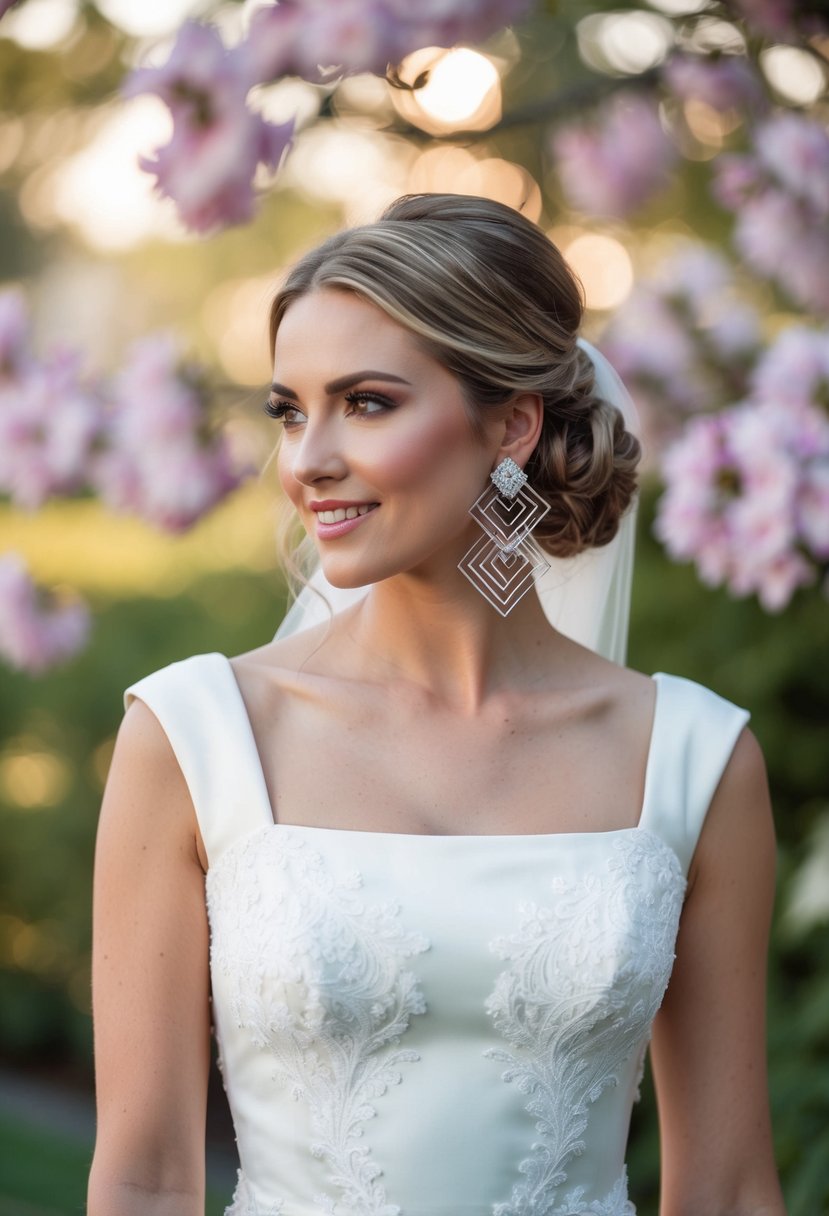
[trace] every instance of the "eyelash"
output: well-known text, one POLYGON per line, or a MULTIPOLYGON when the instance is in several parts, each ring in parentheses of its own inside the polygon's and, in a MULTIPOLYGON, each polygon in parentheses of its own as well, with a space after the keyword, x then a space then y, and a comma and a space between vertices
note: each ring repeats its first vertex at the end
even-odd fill
MULTIPOLYGON (((380 414, 395 408, 396 403, 376 392, 367 390, 360 390, 346 393, 343 398, 352 406, 368 402, 373 402, 383 406, 381 410, 372 412, 380 414)), ((276 420, 282 422, 284 427, 289 428, 300 424, 295 420, 286 418, 286 414, 290 411, 300 412, 297 406, 288 401, 282 400, 274 402, 269 399, 263 405, 264 412, 276 420)), ((351 410, 356 417, 369 417, 368 413, 351 410)))

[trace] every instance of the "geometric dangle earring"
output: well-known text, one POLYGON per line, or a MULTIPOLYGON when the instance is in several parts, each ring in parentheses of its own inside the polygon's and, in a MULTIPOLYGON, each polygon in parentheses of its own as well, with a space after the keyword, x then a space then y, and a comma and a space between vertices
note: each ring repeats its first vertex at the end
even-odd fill
POLYGON ((461 560, 458 567, 474 586, 502 616, 506 616, 541 575, 549 569, 549 562, 531 537, 531 533, 551 508, 528 484, 528 478, 511 458, 506 457, 490 475, 491 483, 468 511, 482 528, 485 534, 474 543, 461 560))

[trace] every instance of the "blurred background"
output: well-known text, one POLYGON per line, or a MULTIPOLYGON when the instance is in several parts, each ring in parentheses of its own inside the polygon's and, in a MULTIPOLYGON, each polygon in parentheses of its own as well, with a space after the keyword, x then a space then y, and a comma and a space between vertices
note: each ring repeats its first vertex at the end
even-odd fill
MULTIPOLYGON (((350 42, 346 74, 315 69, 341 60, 342 26, 318 32, 323 45, 249 78, 252 113, 272 131, 295 119, 294 145, 284 158, 255 155, 229 206, 226 182, 195 209, 159 158, 152 172, 138 165, 166 142, 194 134, 170 87, 170 64, 209 101, 210 86, 186 76, 197 59, 187 18, 209 21, 226 47, 243 49, 260 4, 177 0, 25 0, 0 16, 0 1206, 0 1216, 82 1212, 91 1150, 90 897, 95 824, 127 684, 161 665, 199 651, 241 652, 269 640, 287 604, 274 538, 281 503, 268 459, 276 434, 261 412, 269 371, 265 320, 270 296, 286 265, 338 227, 371 219, 397 195, 417 190, 485 194, 522 209, 550 233, 582 279, 586 300, 585 331, 621 369, 641 409, 647 449, 629 657, 632 667, 690 676, 749 709, 768 761, 780 847, 779 890, 770 966, 770 1069, 777 1156, 791 1216, 829 1214, 829 623, 825 578, 829 553, 829 164, 826 93, 829 32, 820 5, 659 0, 639 4, 505 3, 496 18, 427 46, 422 22, 391 47, 350 42), (147 395, 166 404, 163 419, 147 417, 147 395), (138 449, 169 456, 140 468, 138 449), (72 423, 52 431, 61 409, 72 423)), ((642 1216, 657 1214, 657 1132, 648 1085, 635 1117, 630 1157, 631 1193, 642 1216)), ((221 1212, 234 1184, 232 1141, 218 1085, 211 1105, 211 1212, 221 1212)), ((368 23, 383 3, 365 0, 368 23)))

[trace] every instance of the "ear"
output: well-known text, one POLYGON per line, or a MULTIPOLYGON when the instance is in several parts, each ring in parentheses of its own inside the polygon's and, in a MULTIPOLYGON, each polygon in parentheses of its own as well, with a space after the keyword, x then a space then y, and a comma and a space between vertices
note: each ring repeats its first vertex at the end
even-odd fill
POLYGON ((543 421, 544 406, 540 393, 524 393, 516 396, 505 408, 501 445, 498 450, 496 464, 508 456, 522 468, 526 465, 540 438, 543 421))

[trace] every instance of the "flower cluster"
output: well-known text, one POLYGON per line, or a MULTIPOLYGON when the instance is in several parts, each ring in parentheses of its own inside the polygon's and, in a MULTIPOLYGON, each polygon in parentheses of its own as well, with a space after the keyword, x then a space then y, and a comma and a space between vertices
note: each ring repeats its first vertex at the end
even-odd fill
POLYGON ((155 176, 158 190, 175 201, 181 219, 189 227, 202 232, 222 223, 240 223, 251 219, 254 204, 253 179, 259 164, 276 171, 290 143, 294 123, 271 124, 246 106, 251 82, 245 70, 246 58, 225 48, 217 28, 188 21, 181 29, 167 63, 163 67, 138 69, 127 81, 124 91, 127 97, 146 92, 157 93, 168 106, 174 123, 171 142, 156 150, 155 159, 141 158, 141 167, 155 176))
POLYGON ((552 135, 552 152, 563 191, 569 203, 590 216, 613 217, 627 216, 668 185, 677 154, 674 145, 662 127, 656 103, 654 99, 623 89, 602 106, 592 123, 577 122, 560 125, 552 135))
POLYGON ((798 587, 812 582, 829 558, 829 420, 820 405, 829 392, 829 336, 795 326, 779 337, 753 371, 751 398, 720 413, 694 419, 666 453, 663 465, 667 488, 657 510, 656 533, 676 560, 694 560, 701 579, 709 585, 725 585, 736 595, 756 594, 767 611, 780 611, 798 587))
POLYGON ((534 0, 423 0, 417 4, 407 4, 397 0, 341 0, 335 5, 326 0, 284 0, 259 10, 254 16, 248 37, 239 50, 249 65, 250 79, 255 82, 271 80, 283 75, 296 75, 312 81, 329 74, 369 72, 382 75, 414 50, 430 46, 452 46, 460 42, 479 42, 526 15, 534 0))
POLYGON ((631 389, 651 433, 675 430, 676 420, 694 411, 710 409, 717 399, 736 400, 747 390, 747 374, 761 342, 759 314, 741 296, 730 265, 722 255, 702 243, 688 241, 662 262, 651 276, 642 278, 626 304, 618 311, 604 333, 601 347, 631 389))
POLYGON ((825 313, 829 312, 829 277, 825 271, 829 261, 829 134, 821 123, 801 114, 782 112, 757 125, 752 153, 722 157, 717 168, 715 191, 720 202, 736 213, 735 246, 758 273, 776 282, 800 305, 825 313))
POLYGON ((69 351, 53 352, 46 360, 35 359, 30 346, 28 317, 23 296, 14 290, 0 294, 0 495, 8 496, 16 506, 30 510, 40 507, 48 498, 74 493, 86 486, 91 456, 103 428, 103 405, 96 386, 83 382, 78 354, 69 351))
POLYGON ((0 657, 12 667, 35 674, 71 657, 85 645, 90 627, 90 617, 87 607, 78 599, 61 602, 53 595, 36 587, 22 559, 15 553, 0 554, 0 657))
MULTIPOLYGON (((7 497, 15 507, 33 510, 49 499, 92 491, 114 509, 130 511, 157 527, 176 532, 188 528, 241 483, 251 470, 237 468, 226 439, 207 426, 208 390, 203 371, 184 362, 175 339, 169 334, 152 335, 137 344, 124 368, 109 386, 82 379, 77 354, 62 351, 39 360, 31 350, 28 316, 22 294, 10 290, 0 294, 0 497, 7 497)), ((88 629, 88 613, 80 603, 58 604, 52 596, 36 590, 19 556, 9 553, 0 560, 0 655, 13 665, 36 672, 81 648, 88 629)))
POLYGON ((248 94, 254 86, 293 74, 315 82, 330 75, 369 71, 381 74, 411 51, 429 45, 453 45, 459 41, 479 41, 527 13, 533 0, 423 0, 415 5, 389 0, 282 0, 256 11, 246 38, 235 47, 226 48, 216 27, 191 21, 183 25, 164 66, 139 68, 126 80, 125 96, 148 92, 157 94, 171 110, 174 132, 169 142, 140 164, 155 177, 158 191, 174 200, 182 221, 199 232, 251 219, 255 205, 254 176, 259 165, 277 171, 292 141, 294 123, 272 124, 248 106, 248 94))
POLYGON ((134 346, 127 361, 115 379, 105 435, 105 447, 93 464, 92 481, 105 503, 116 510, 134 513, 157 527, 174 532, 185 531, 241 483, 251 470, 236 470, 228 443, 221 433, 209 434, 205 425, 208 390, 202 370, 185 362, 174 335, 163 332, 145 337, 134 346))
POLYGON ((662 79, 672 94, 684 101, 699 100, 718 111, 724 111, 747 108, 754 110, 764 105, 764 91, 755 71, 743 56, 723 55, 716 59, 700 54, 672 54, 662 69, 662 79))

